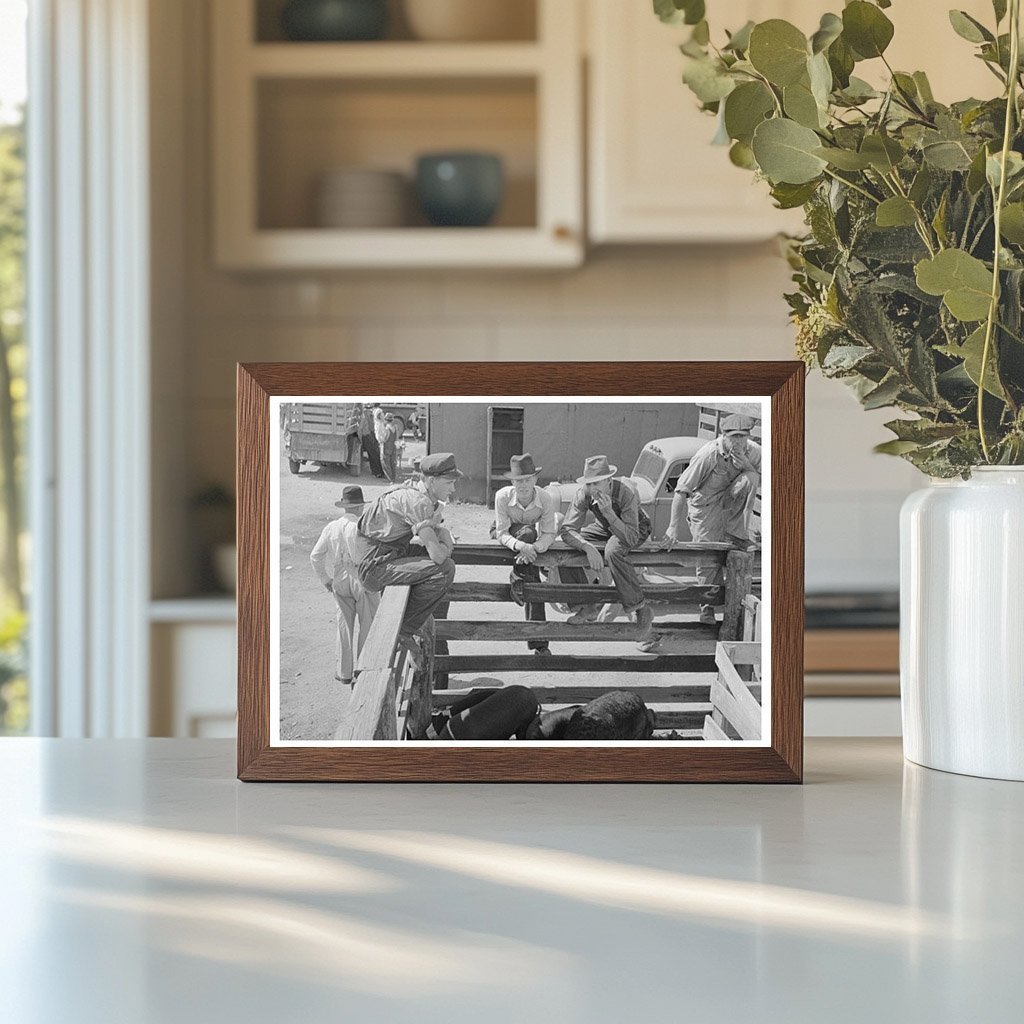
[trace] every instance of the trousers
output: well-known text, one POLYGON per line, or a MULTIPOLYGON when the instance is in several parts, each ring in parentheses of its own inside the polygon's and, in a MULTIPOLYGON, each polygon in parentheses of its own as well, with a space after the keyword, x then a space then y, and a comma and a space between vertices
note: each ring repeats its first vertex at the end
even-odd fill
MULTIPOLYGON (((526 582, 541 582, 540 569, 537 565, 522 563, 514 563, 511 574, 514 578, 526 582)), ((531 525, 514 523, 510 525, 509 532, 513 537, 526 543, 535 543, 537 539, 537 530, 531 525)), ((525 616, 527 621, 546 622, 545 604, 541 602, 532 602, 525 605, 525 616)), ((549 650, 549 642, 545 640, 530 640, 527 647, 531 650, 549 650)))
MULTIPOLYGON (((644 601, 638 571, 627 558, 631 548, 609 532, 599 523, 594 522, 589 524, 579 531, 582 537, 599 548, 603 548, 604 560, 611 571, 619 600, 625 612, 630 613, 644 601)), ((581 566, 560 567, 561 579, 570 584, 585 584, 587 580, 587 570, 581 566)), ((574 613, 586 605, 578 604, 570 606, 574 613)), ((641 536, 640 543, 647 539, 641 536)))
POLYGON ((454 562, 450 558, 438 565, 429 556, 410 553, 410 545, 378 543, 358 565, 359 580, 367 590, 379 594, 388 586, 409 586, 410 592, 400 631, 401 635, 409 637, 424 624, 438 606, 443 603, 454 580, 456 569, 454 562))
POLYGON ((369 591, 357 580, 353 579, 348 573, 342 573, 334 581, 333 592, 337 607, 337 629, 336 676, 343 680, 352 680, 354 672, 354 664, 361 650, 380 601, 380 595, 369 591), (355 628, 358 621, 358 640, 355 628))

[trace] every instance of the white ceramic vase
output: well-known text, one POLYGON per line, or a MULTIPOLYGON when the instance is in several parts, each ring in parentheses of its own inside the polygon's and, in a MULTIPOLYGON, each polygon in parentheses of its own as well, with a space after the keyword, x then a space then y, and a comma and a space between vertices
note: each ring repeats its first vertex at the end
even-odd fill
POLYGON ((955 773, 1024 781, 1024 467, 983 467, 975 469, 970 480, 937 481, 908 497, 901 512, 901 596, 900 665, 905 756, 914 763, 955 773))

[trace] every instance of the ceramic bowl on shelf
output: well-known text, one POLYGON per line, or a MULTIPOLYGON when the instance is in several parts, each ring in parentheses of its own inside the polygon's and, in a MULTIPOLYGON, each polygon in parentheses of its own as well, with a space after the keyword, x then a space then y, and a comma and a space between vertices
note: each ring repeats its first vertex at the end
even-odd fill
POLYGON ((326 171, 319 180, 316 198, 316 225, 321 228, 360 229, 399 228, 406 223, 408 184, 405 176, 398 172, 359 167, 341 167, 326 171))
POLYGON ((423 210, 431 225, 449 227, 478 227, 487 225, 496 215, 504 195, 504 174, 502 159, 495 154, 480 152, 445 152, 425 154, 418 158, 416 173, 416 191, 423 210))
POLYGON ((382 38, 387 28, 388 16, 387 0, 290 0, 281 11, 281 26, 286 39, 293 41, 368 41, 382 38))
POLYGON ((535 0, 404 0, 404 8, 409 27, 416 38, 426 41, 485 41, 530 39, 534 37, 535 0))

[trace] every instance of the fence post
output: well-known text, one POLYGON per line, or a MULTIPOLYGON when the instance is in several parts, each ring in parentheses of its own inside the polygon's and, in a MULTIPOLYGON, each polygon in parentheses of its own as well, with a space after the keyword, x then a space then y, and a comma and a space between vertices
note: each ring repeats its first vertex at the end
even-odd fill
POLYGON ((431 721, 434 660, 435 631, 433 620, 428 620, 422 641, 418 644, 423 655, 421 667, 416 670, 411 681, 406 727, 410 736, 417 738, 424 736, 431 721))
POLYGON ((732 550, 727 553, 725 568, 725 604, 722 624, 719 636, 720 640, 741 640, 743 609, 743 599, 750 593, 752 585, 754 554, 749 551, 732 550))

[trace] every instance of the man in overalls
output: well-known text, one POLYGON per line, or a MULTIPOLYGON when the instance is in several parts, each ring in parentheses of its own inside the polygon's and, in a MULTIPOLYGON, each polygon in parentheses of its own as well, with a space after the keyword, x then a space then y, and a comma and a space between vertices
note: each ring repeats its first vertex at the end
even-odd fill
MULTIPOLYGON (((585 459, 584 475, 576 480, 581 485, 562 524, 561 537, 566 544, 584 553, 591 571, 600 572, 608 564, 623 611, 638 624, 638 639, 645 641, 651 636, 653 613, 643 594, 637 571, 628 558, 629 552, 645 543, 651 532, 650 521, 641 507, 639 496, 626 481, 614 478, 618 467, 609 464, 607 456, 601 455, 585 459), (593 515, 593 522, 587 523, 588 515, 593 515)), ((594 622, 601 611, 601 604, 571 605, 574 612, 568 621, 572 623, 594 622)), ((586 571, 580 567, 560 567, 561 580, 571 584, 587 583, 586 571)))
POLYGON ((365 588, 379 594, 386 586, 410 586, 410 592, 398 639, 409 649, 413 644, 412 635, 420 629, 439 605, 443 604, 455 576, 455 566, 451 557, 455 542, 449 531, 441 525, 443 503, 452 495, 458 478, 463 475, 456 467, 455 456, 449 452, 424 456, 420 465, 420 479, 401 484, 384 492, 364 511, 359 520, 356 546, 359 552, 358 576, 365 588))
MULTIPOLYGON (((761 447, 749 439, 754 422, 749 416, 734 414, 723 419, 721 436, 700 448, 677 481, 665 544, 668 549, 680 539, 681 525, 685 516, 693 541, 729 543, 744 550, 750 545, 749 524, 750 511, 760 482, 761 447)), ((698 566, 697 579, 702 586, 720 586, 723 577, 721 564, 698 566)), ((701 605, 700 622, 706 625, 717 625, 714 606, 701 605)))

